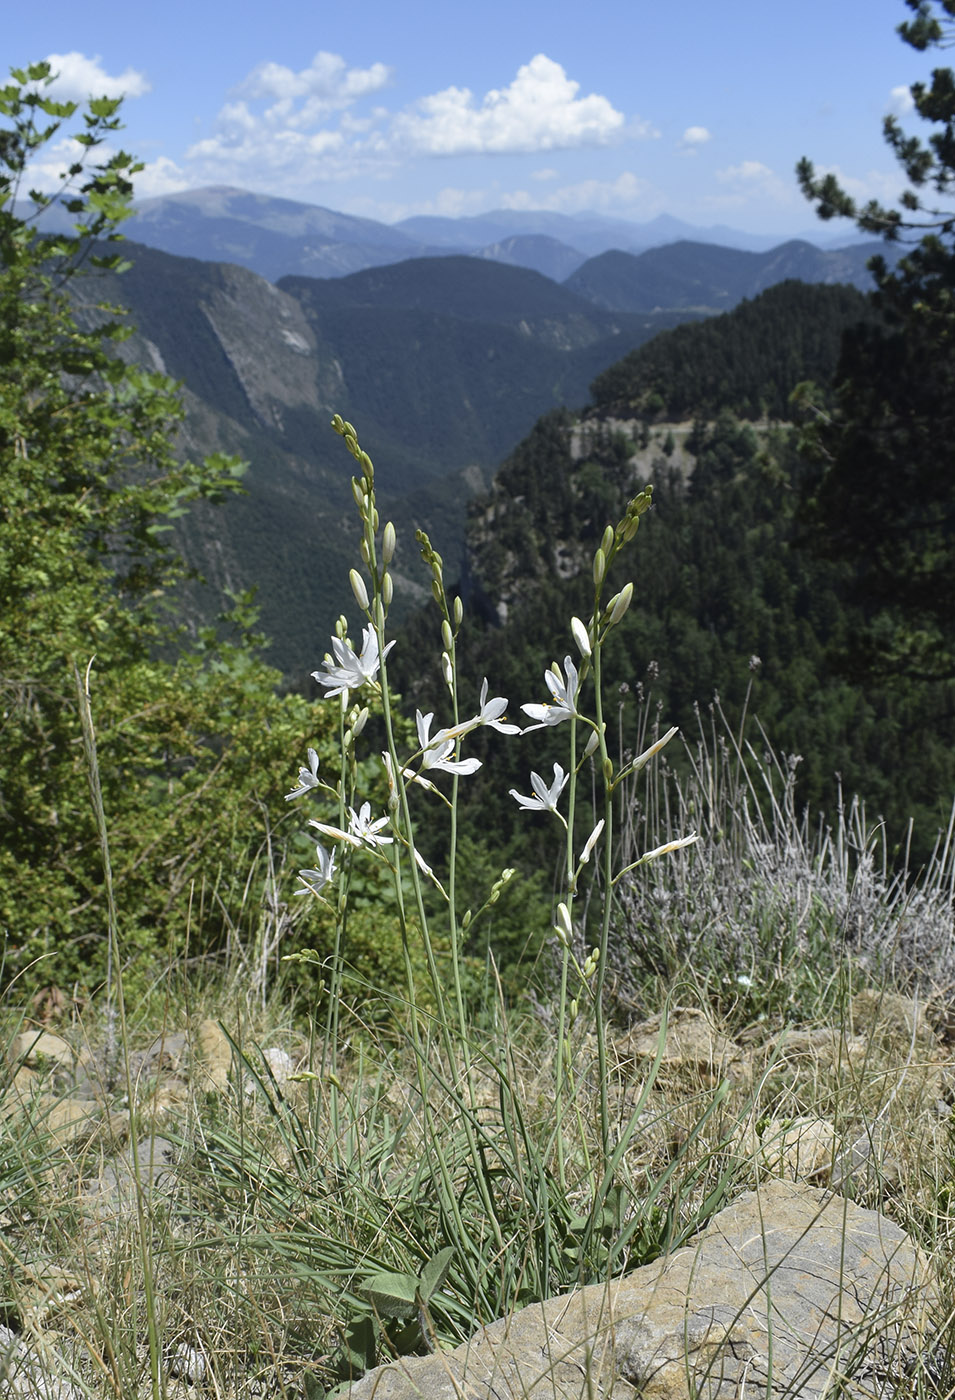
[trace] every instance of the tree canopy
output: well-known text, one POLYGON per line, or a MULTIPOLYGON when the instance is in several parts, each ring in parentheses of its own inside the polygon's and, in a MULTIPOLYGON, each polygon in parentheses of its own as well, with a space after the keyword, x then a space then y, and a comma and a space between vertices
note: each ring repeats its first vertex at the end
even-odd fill
MULTIPOLYGON (((896 116, 886 116, 883 134, 910 182, 895 210, 872 200, 860 206, 830 173, 819 178, 807 158, 796 167, 801 186, 821 218, 850 217, 863 229, 910 246, 891 272, 881 257, 871 263, 877 285, 874 299, 883 320, 848 333, 844 339, 832 411, 818 411, 806 439, 817 464, 805 496, 806 537, 818 554, 847 561, 853 568, 849 591, 865 610, 865 624, 846 655, 851 669, 861 674, 910 675, 932 680, 955 676, 955 206, 955 73, 940 66, 927 84, 916 82, 910 88, 915 113, 933 128, 925 139, 907 134, 896 116)), ((955 40, 955 0, 905 0, 915 18, 899 25, 900 37, 917 50, 949 47, 955 40)))

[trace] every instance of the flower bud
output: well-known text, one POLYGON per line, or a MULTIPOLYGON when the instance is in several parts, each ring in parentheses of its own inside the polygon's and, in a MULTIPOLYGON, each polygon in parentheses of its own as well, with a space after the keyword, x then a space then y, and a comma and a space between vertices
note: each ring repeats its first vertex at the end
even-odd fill
POLYGON ((611 601, 609 608, 610 615, 608 621, 608 626, 614 626, 621 620, 629 608, 633 594, 633 582, 628 582, 624 587, 611 601))
POLYGON ((385 565, 389 565, 395 553, 396 543, 396 534, 394 525, 390 520, 384 527, 382 543, 382 558, 385 565))
POLYGON ((382 598, 379 596, 374 599, 374 606, 373 610, 375 623, 378 628, 383 630, 385 621, 382 598))
POLYGON ((451 688, 453 681, 453 669, 450 657, 446 651, 443 651, 441 659, 442 672, 446 684, 451 688))
POLYGON ((335 413, 331 421, 331 426, 335 432, 341 435, 344 433, 345 425, 341 415, 335 413))
POLYGON ((367 452, 361 451, 358 459, 364 475, 369 484, 373 481, 374 471, 372 461, 367 452))
POLYGON ((455 627, 460 627, 463 617, 463 603, 460 594, 454 598, 453 609, 453 617, 455 627))
POLYGON ((385 572, 382 579, 382 596, 386 609, 391 606, 393 595, 393 581, 390 573, 385 572))
POLYGON ((570 1021, 574 1022, 577 1018, 579 1011, 579 1004, 577 998, 573 998, 569 1005, 569 1013, 570 1021))
POLYGON ((590 757, 597 749, 599 741, 599 733, 595 728, 590 735, 584 750, 583 757, 590 757))
POLYGON ((365 584, 363 579, 356 569, 352 568, 349 573, 349 579, 355 599, 360 609, 367 612, 369 605, 369 601, 365 584))
POLYGON ((355 428, 349 421, 345 420, 342 425, 342 430, 343 434, 357 440, 357 433, 355 428))
POLYGON ((467 909, 463 915, 461 927, 464 933, 469 927, 473 917, 471 909, 467 909))
POLYGON ((609 757, 604 759, 602 767, 604 780, 607 784, 611 781, 613 774, 613 766, 612 762, 609 757))
POLYGON ((366 706, 360 710, 351 727, 353 734, 357 737, 361 734, 367 722, 369 715, 369 708, 366 706))
POLYGON ((615 533, 612 526, 607 525, 603 534, 600 547, 603 551, 605 555, 609 553, 613 546, 615 538, 615 533))
POLYGON ((360 543, 360 553, 362 560, 366 565, 370 565, 370 550, 367 539, 363 537, 360 543))
POLYGON ((335 626, 336 635, 342 640, 347 636, 347 619, 343 613, 338 619, 335 626))
POLYGON ((570 948, 572 940, 572 925, 570 913, 567 904, 561 901, 557 906, 557 920, 554 926, 554 930, 562 946, 570 948))
POLYGON ((593 569, 593 576, 595 585, 599 588, 603 582, 606 572, 607 565, 605 552, 600 546, 595 553, 593 569))
POLYGON ((364 507, 365 497, 362 483, 356 478, 352 476, 351 481, 352 494, 356 505, 360 511, 364 512, 364 507))
POLYGON ((571 620, 571 631, 582 657, 589 658, 592 653, 591 644, 587 629, 581 619, 575 616, 571 620))
POLYGON ((432 578, 432 592, 435 599, 438 604, 441 605, 443 600, 443 592, 440 583, 437 578, 432 578))
POLYGON ((453 636, 452 631, 447 619, 443 619, 441 626, 442 640, 445 650, 450 653, 453 646, 453 636))

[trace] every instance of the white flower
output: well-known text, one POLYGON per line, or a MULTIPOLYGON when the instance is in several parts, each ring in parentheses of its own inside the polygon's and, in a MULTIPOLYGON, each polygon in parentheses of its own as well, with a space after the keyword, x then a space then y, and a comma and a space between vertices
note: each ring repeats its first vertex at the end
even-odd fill
POLYGON ((371 823, 371 807, 369 802, 365 802, 357 814, 353 808, 349 807, 349 826, 347 831, 312 819, 309 823, 326 836, 339 841, 343 841, 355 847, 365 846, 374 847, 392 843, 393 837, 379 835, 381 829, 388 825, 389 819, 387 815, 371 823))
POLYGON ((603 817, 597 824, 586 842, 580 857, 579 864, 582 866, 589 862, 595 846, 603 830, 605 823, 603 817))
POLYGON ((416 721, 419 745, 422 751, 422 770, 441 770, 456 774, 468 775, 473 773, 482 766, 479 759, 473 758, 456 760, 451 757, 455 746, 453 731, 440 730, 431 738, 430 727, 434 717, 432 712, 423 716, 419 709, 416 713, 416 721))
POLYGON ((528 797, 518 793, 515 788, 510 789, 510 794, 525 810, 547 810, 557 813, 556 803, 569 778, 560 765, 554 762, 554 777, 550 787, 546 786, 542 777, 535 772, 531 773, 530 780, 535 796, 528 797))
POLYGON ((316 844, 316 850, 318 861, 318 869, 301 869, 298 874, 304 883, 304 887, 294 892, 298 895, 310 893, 318 894, 324 886, 332 880, 336 869, 335 865, 334 852, 326 852, 322 845, 316 844))
POLYGON ((394 641, 388 643, 379 655, 378 638, 374 628, 369 624, 363 631, 362 649, 359 655, 343 640, 337 636, 331 638, 333 658, 326 655, 323 664, 325 673, 316 671, 311 674, 325 689, 329 697, 376 680, 381 662, 393 645, 394 641))
POLYGON ((389 819, 387 815, 373 822, 370 821, 371 808, 369 802, 364 802, 357 815, 353 808, 349 808, 350 819, 349 828, 352 835, 368 846, 378 846, 392 843, 393 837, 380 835, 381 830, 388 825, 389 819))
POLYGON ((292 800, 319 786, 318 772, 319 758, 315 750, 309 746, 307 751, 308 767, 299 767, 298 786, 288 793, 285 800, 292 800))
POLYGON ((524 704, 520 707, 529 717, 539 722, 522 731, 528 733, 535 729, 554 725, 577 714, 575 702, 579 685, 577 669, 570 656, 565 656, 563 675, 555 662, 545 673, 544 679, 552 698, 552 703, 536 704, 524 704))
POLYGON ((638 864, 646 863, 663 855, 685 848, 699 840, 698 835, 694 833, 685 837, 673 840, 659 846, 643 854, 640 858, 638 864))
POLYGON ((497 697, 487 700, 488 682, 485 676, 482 685, 480 700, 480 710, 476 720, 476 724, 486 726, 505 734, 518 734, 522 733, 520 726, 506 721, 502 717, 507 709, 508 701, 503 697, 497 697))

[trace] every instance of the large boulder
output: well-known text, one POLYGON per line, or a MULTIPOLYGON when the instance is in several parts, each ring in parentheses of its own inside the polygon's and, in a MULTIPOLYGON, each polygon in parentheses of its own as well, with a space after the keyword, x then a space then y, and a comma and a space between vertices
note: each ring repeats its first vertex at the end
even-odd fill
POLYGON ((912 1361, 925 1346, 932 1295, 926 1262, 907 1235, 887 1218, 820 1189, 774 1180, 743 1196, 714 1217, 695 1242, 608 1285, 593 1285, 523 1310, 478 1332, 469 1342, 446 1354, 401 1360, 376 1368, 350 1387, 349 1400, 557 1400, 632 1400, 734 1400, 742 1394, 813 1399, 834 1392, 866 1400, 895 1394, 912 1361))

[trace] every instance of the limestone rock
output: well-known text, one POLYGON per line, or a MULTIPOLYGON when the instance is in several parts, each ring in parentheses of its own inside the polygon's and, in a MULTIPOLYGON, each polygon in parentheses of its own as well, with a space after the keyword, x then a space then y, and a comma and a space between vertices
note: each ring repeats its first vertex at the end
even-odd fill
POLYGON ((193 1054, 195 1087, 204 1091, 223 1092, 228 1086, 232 1062, 232 1047, 218 1023, 210 1019, 201 1021, 195 1036, 193 1054))
POLYGON ((689 1069, 707 1082, 716 1083, 741 1059, 740 1047, 716 1031, 698 1010, 686 1009, 673 1012, 668 1019, 663 1040, 662 1055, 660 1045, 661 1017, 655 1017, 634 1027, 624 1036, 615 1040, 615 1049, 621 1062, 634 1061, 642 1070, 660 1054, 662 1070, 689 1069))
POLYGON ((924 1004, 915 999, 894 993, 872 989, 863 989, 853 996, 850 1003, 851 1025, 856 1035, 864 1036, 874 1044, 881 1044, 887 1049, 914 1042, 921 1047, 937 1046, 938 1040, 929 1022, 924 1004))
POLYGON ((34 1070, 51 1069, 63 1071, 72 1069, 75 1058, 73 1048, 62 1037, 43 1030, 27 1030, 17 1034, 10 1045, 9 1058, 14 1065, 23 1065, 34 1070))
POLYGON ((924 1313, 931 1296, 925 1261, 904 1232, 881 1215, 809 1186, 775 1181, 747 1194, 715 1216, 695 1242, 609 1285, 594 1285, 523 1310, 480 1331, 471 1341, 444 1355, 403 1359, 375 1369, 350 1387, 348 1400, 579 1400, 623 1400, 637 1393, 645 1400, 734 1400, 744 1394, 812 1399, 834 1391, 857 1400, 896 1395, 905 1367, 924 1344, 924 1313))
POLYGON ((759 1132, 752 1124, 741 1137, 736 1147, 744 1156, 753 1160, 761 1174, 785 1177, 790 1180, 799 1180, 819 1183, 828 1182, 838 1149, 835 1130, 831 1123, 811 1117, 798 1117, 793 1119, 774 1118, 759 1127, 759 1132))

